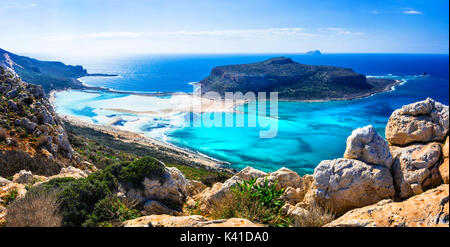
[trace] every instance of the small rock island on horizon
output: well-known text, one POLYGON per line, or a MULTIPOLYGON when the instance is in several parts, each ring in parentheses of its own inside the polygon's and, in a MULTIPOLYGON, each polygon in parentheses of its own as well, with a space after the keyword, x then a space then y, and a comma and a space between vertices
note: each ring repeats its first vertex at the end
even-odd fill
POLYGON ((317 56, 318 55, 322 55, 322 53, 318 50, 312 50, 307 52, 306 51, 305 55, 312 55, 317 56))

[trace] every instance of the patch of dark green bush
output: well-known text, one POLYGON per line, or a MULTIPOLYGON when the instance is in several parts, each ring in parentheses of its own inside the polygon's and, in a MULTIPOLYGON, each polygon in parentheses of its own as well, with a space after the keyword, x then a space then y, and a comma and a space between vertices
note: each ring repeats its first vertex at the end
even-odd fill
POLYGON ((68 178, 56 178, 31 189, 28 193, 49 193, 53 191, 57 191, 56 195, 58 199, 59 207, 59 212, 63 219, 63 226, 113 226, 117 225, 119 221, 125 220, 140 216, 136 208, 132 207, 124 202, 119 202, 116 195, 119 182, 132 184, 138 186, 142 184, 144 177, 152 177, 163 178, 164 170, 164 165, 155 159, 148 156, 130 163, 125 162, 108 166, 103 170, 94 173, 85 178, 78 179, 68 178))
POLYGON ((117 196, 113 195, 109 195, 95 204, 93 212, 89 214, 87 219, 83 226, 90 227, 117 227, 121 225, 124 221, 140 217, 142 215, 138 209, 139 208, 139 204, 135 202, 131 202, 124 200, 120 200, 117 196))
POLYGON ((146 177, 154 179, 160 179, 162 183, 165 179, 164 175, 165 171, 165 166, 159 161, 151 157, 144 157, 131 163, 123 168, 120 173, 119 177, 119 181, 123 183, 127 183, 132 185, 134 187, 141 187, 143 179, 146 177))

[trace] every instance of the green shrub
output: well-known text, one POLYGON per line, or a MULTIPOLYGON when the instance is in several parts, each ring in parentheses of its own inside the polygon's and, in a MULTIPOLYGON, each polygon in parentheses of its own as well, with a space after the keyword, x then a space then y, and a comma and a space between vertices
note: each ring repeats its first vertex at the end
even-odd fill
POLYGON ((15 200, 18 194, 18 190, 16 189, 12 189, 6 196, 4 200, 3 205, 6 206, 8 205, 15 200))
POLYGON ((93 211, 88 217, 87 221, 82 225, 89 227, 116 227, 121 225, 124 221, 140 217, 142 215, 138 209, 138 203, 134 202, 122 201, 116 196, 111 194, 106 197, 98 202, 95 206, 93 211))
POLYGON ((258 223, 267 224, 271 226, 289 226, 291 220, 281 214, 280 210, 284 205, 284 201, 280 199, 281 195, 284 193, 284 189, 276 189, 276 183, 270 186, 266 178, 266 180, 262 185, 256 184, 256 179, 251 179, 253 180, 240 182, 232 188, 231 193, 232 196, 230 200, 225 201, 220 207, 213 209, 211 216, 214 218, 231 218, 235 217, 240 218, 245 218, 258 223))
POLYGON ((144 157, 140 159, 132 162, 121 170, 119 177, 119 181, 123 183, 128 183, 136 187, 141 187, 143 181, 145 177, 164 180, 165 167, 162 163, 155 159, 151 157, 144 157))
POLYGON ((117 180, 111 173, 103 171, 95 173, 84 179, 79 179, 70 183, 59 193, 59 197, 61 205, 61 213, 63 217, 63 222, 64 226, 81 226, 86 220, 88 216, 94 209, 95 204, 110 194, 116 192, 117 184, 117 180))

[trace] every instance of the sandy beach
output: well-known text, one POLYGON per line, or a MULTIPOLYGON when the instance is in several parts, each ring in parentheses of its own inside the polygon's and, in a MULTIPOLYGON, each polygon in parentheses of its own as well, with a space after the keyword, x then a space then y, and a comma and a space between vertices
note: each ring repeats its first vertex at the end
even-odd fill
POLYGON ((141 134, 123 130, 110 126, 97 125, 88 122, 83 119, 77 118, 76 117, 58 114, 58 117, 63 121, 82 128, 89 128, 99 132, 113 136, 116 139, 125 142, 148 146, 165 154, 181 160, 195 164, 200 164, 214 169, 232 171, 234 171, 226 167, 227 162, 220 161, 198 153, 185 149, 151 138, 145 136, 141 134))

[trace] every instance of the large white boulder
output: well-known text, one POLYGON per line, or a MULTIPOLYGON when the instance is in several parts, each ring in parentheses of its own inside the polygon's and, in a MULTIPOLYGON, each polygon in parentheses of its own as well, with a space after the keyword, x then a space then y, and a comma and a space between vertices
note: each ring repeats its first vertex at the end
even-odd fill
POLYGON ((384 199, 394 198, 395 192, 393 181, 389 168, 378 165, 370 165, 358 160, 347 159, 323 160, 316 168, 314 172, 314 181, 311 188, 305 198, 309 204, 313 204, 317 203, 322 206, 331 210, 338 214, 344 213, 351 209, 370 205, 384 199))
POLYGON ((427 144, 420 144, 410 145, 406 147, 400 147, 392 146, 391 151, 395 159, 393 167, 394 180, 397 190, 398 196, 401 198, 407 198, 413 195, 417 195, 423 193, 426 189, 437 186, 441 183, 441 178, 439 174, 439 162, 441 155, 441 144, 435 142, 427 144))
POLYGON ((352 133, 347 139, 346 148, 344 155, 344 158, 361 160, 361 161, 372 164, 385 166, 389 168, 392 166, 393 160, 392 156, 389 149, 389 145, 387 141, 382 138, 375 130, 371 124, 367 126, 362 128, 355 129, 352 133))
POLYGON ((426 100, 406 105, 401 108, 394 111, 390 117, 385 132, 386 138, 390 144, 395 145, 404 146, 416 142, 444 141, 449 129, 449 107, 436 101, 428 97, 426 100))

